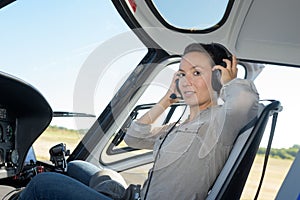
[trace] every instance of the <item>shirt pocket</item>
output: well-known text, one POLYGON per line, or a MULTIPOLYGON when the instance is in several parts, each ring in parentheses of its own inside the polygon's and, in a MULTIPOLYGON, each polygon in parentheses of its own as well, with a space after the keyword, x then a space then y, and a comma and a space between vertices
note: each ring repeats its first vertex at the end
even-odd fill
POLYGON ((163 143, 158 153, 155 165, 155 170, 159 170, 169 166, 170 165, 181 158, 185 156, 184 154, 189 150, 195 141, 196 138, 198 142, 198 131, 203 123, 198 123, 197 126, 181 126, 177 127, 169 134, 168 135, 164 142, 163 141, 164 138, 160 138, 160 140, 156 143, 155 148, 154 154, 156 155, 158 148, 162 141, 163 143))

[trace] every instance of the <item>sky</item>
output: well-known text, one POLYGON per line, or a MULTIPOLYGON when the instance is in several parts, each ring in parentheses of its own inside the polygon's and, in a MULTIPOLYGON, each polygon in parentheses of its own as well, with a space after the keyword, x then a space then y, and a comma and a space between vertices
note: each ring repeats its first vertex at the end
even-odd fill
MULTIPOLYGON (((54 111, 74 111, 73 99, 75 87, 80 73, 85 66, 86 62, 97 49, 116 39, 120 39, 130 31, 120 17, 110 1, 102 0, 89 0, 85 1, 75 0, 56 0, 50 1, 20 0, 0 10, 1 33, 0 42, 0 70, 21 78, 37 88, 45 97, 54 111)), ((273 146, 277 148, 288 147, 300 143, 300 137, 298 133, 298 114, 300 110, 298 103, 297 87, 300 83, 300 70, 295 68, 286 68, 279 66, 266 66, 260 77, 255 82, 262 99, 279 99, 283 106, 283 110, 279 115, 273 146)), ((99 114, 109 101, 115 91, 102 86, 108 85, 117 88, 125 79, 136 64, 145 53, 143 49, 133 52, 126 52, 126 57, 121 55, 110 63, 110 68, 104 71, 109 78, 97 80, 95 90, 93 108, 92 112, 99 114)), ((211 23, 218 21, 218 16, 213 16, 208 7, 201 12, 202 18, 206 18, 211 23)), ((179 15, 180 10, 175 10, 170 15, 175 13, 182 19, 192 16, 179 15)), ((208 23, 202 22, 194 22, 195 26, 205 27, 208 23)), ((94 119, 86 119, 88 127, 94 119)), ((222 7, 214 7, 214 13, 218 13, 215 9, 220 9, 223 13, 222 7)), ((160 1, 162 7, 168 1, 160 1)), ((54 123, 60 123, 60 119, 54 119, 54 123)), ((265 147, 267 137, 263 141, 265 147)), ((179 24, 186 24, 181 20, 179 24)), ((179 8, 183 9, 184 4, 179 8)))
MULTIPOLYGON (((115 36, 128 30, 128 28, 119 16, 110 1, 98 0, 88 0, 89 4, 79 0, 56 1, 47 1, 22 0, 15 2, 0 11, 0 16, 1 31, 0 46, 1 61, 0 62, 0 70, 18 77, 26 81, 38 89, 46 98, 54 111, 73 111, 73 96, 75 84, 79 73, 85 61, 88 57, 99 45, 115 36)), ((100 105, 106 105, 109 99, 103 98, 107 100, 100 105)), ((73 120, 66 119, 72 124, 73 120)))

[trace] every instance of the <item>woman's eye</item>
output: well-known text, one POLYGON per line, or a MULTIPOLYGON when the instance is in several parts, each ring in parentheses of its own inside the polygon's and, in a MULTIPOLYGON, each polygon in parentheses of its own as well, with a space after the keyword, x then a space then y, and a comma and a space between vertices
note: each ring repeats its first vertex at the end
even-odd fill
POLYGON ((180 78, 184 77, 186 75, 183 73, 179 73, 176 75, 180 78))
POLYGON ((199 71, 195 71, 193 74, 196 76, 200 76, 202 73, 199 71))

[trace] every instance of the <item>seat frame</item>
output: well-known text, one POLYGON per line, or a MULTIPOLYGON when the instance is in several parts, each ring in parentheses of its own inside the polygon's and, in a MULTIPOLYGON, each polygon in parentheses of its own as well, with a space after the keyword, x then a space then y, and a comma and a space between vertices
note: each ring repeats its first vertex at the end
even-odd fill
POLYGON ((206 199, 211 200, 229 199, 233 200, 236 199, 240 199, 244 186, 248 177, 249 172, 251 168, 258 149, 267 124, 270 117, 276 113, 276 118, 278 112, 280 112, 282 108, 280 102, 276 100, 266 100, 272 102, 267 105, 260 104, 263 108, 258 118, 252 127, 240 133, 235 142, 228 158, 224 166, 216 180, 206 199))

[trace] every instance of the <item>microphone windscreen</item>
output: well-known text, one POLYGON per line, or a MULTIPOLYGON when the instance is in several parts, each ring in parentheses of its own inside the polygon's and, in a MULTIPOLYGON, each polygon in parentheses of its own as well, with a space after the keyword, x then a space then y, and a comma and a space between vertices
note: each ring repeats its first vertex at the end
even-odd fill
POLYGON ((170 96, 171 99, 177 99, 177 95, 174 93, 173 92, 170 96))

